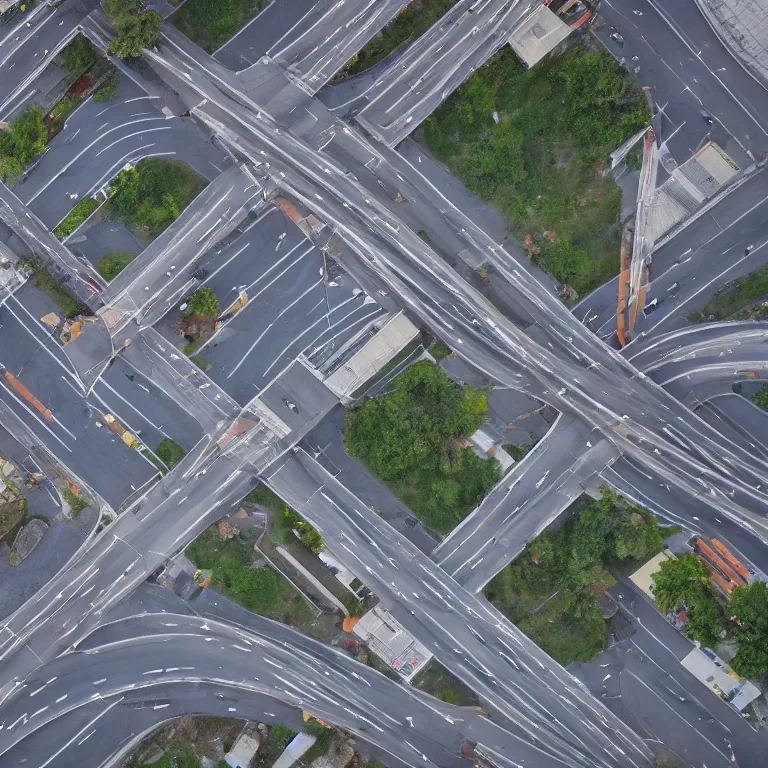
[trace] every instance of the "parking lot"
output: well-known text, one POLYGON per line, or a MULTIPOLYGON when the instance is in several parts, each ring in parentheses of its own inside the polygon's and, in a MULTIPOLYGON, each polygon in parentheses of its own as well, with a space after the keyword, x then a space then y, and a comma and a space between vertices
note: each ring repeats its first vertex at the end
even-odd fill
MULTIPOLYGON (((302 352, 314 361, 327 358, 384 313, 377 303, 365 295, 354 280, 309 241, 285 214, 271 208, 225 248, 212 250, 199 264, 210 272, 201 285, 216 291, 224 314, 244 294, 247 304, 228 319, 222 320, 220 330, 195 352, 211 366, 209 376, 242 405, 254 397, 302 352)), ((162 333, 179 344, 183 341, 174 331, 182 314, 174 309, 162 322, 162 333)))

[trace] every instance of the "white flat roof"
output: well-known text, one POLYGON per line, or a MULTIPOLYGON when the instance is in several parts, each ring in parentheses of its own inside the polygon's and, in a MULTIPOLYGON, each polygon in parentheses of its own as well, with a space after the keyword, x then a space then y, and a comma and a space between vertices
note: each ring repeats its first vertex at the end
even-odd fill
POLYGON ((510 36, 509 43, 517 55, 529 68, 533 66, 552 50, 570 34, 571 28, 547 7, 541 4, 530 15, 517 26, 510 36))

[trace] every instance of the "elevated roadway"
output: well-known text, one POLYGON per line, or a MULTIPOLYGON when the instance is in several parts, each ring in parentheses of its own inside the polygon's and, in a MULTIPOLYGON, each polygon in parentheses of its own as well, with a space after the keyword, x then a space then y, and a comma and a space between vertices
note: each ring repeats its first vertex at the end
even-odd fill
POLYGON ((5 727, 0 735, 0 764, 12 765, 14 757, 35 758, 35 765, 71 765, 78 755, 89 758, 85 764, 98 765, 120 748, 109 727, 119 716, 132 724, 166 721, 170 715, 196 710, 278 724, 283 716, 288 724, 296 719, 296 711, 307 711, 380 748, 403 763, 458 768, 467 763, 461 755, 461 743, 482 743, 499 756, 502 766, 511 768, 521 762, 546 768, 566 766, 480 715, 477 710, 445 704, 413 687, 401 686, 334 647, 317 642, 284 625, 257 616, 249 628, 231 625, 213 618, 167 613, 141 615, 104 624, 77 646, 76 650, 43 666, 3 701, 5 727), (58 744, 51 744, 53 733, 62 737, 58 744))
POLYGON ((354 118, 365 130, 389 147, 394 147, 417 127, 458 87, 508 41, 513 31, 531 10, 539 6, 538 0, 461 0, 378 76, 369 89, 355 103, 367 102, 354 118))

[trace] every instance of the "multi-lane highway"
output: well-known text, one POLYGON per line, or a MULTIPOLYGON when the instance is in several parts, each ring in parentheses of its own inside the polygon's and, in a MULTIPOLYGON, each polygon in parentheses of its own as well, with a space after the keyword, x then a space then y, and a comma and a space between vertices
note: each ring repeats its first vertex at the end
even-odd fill
MULTIPOLYGON (((557 499, 567 498, 584 473, 597 474, 672 519, 706 517, 710 524, 749 531, 754 551, 763 549, 765 498, 760 486, 767 462, 733 431, 726 439, 709 419, 700 419, 583 327, 530 273, 401 156, 364 138, 307 96, 312 82, 326 77, 322 62, 357 44, 354 29, 339 42, 324 31, 308 57, 277 61, 293 70, 288 78, 270 62, 255 62, 245 79, 232 77, 184 44, 145 54, 197 116, 254 166, 253 190, 276 189, 312 211, 326 226, 312 232, 315 243, 343 248, 344 265, 361 286, 395 296, 473 365, 501 384, 527 391, 560 409, 563 428, 574 429, 559 455, 577 459, 576 469, 552 473, 557 499), (498 270, 528 327, 527 332, 500 315, 465 278, 467 264, 488 262, 498 270), (415 233, 426 219, 435 244, 459 242, 466 253, 451 267, 415 233), (632 473, 684 501, 672 511, 658 502, 658 490, 642 493, 643 481, 627 482, 632 473), (260 109, 259 89, 268 83, 268 103, 278 108, 274 113, 260 109), (393 189, 407 197, 408 208, 397 208, 393 189), (301 100, 303 112, 291 117, 301 100)), ((504 734, 487 732, 477 741, 518 765, 534 750, 541 765, 618 766, 647 764, 651 756, 643 740, 596 702, 570 676, 485 603, 467 591, 378 517, 303 451, 285 455, 302 429, 280 440, 257 409, 244 436, 234 437, 225 418, 214 437, 203 441, 130 512, 122 516, 69 571, 51 583, 2 626, 2 705, 15 713, 14 727, 0 735, 4 749, 18 749, 15 733, 53 717, 53 729, 64 723, 61 694, 30 712, 24 678, 30 672, 59 690, 45 669, 33 671, 95 628, 107 610, 246 491, 257 473, 322 532, 330 549, 377 592, 383 603, 457 675, 508 721, 504 734)), ((120 290, 104 297, 110 308, 128 299, 121 312, 150 326, 189 287, 178 277, 204 249, 193 248, 181 261, 161 248, 128 269, 120 290)), ((160 646, 123 626, 114 630, 116 646, 105 649, 117 691, 103 674, 85 682, 79 653, 55 661, 75 677, 76 698, 106 683, 115 707, 123 687, 133 684, 144 641, 155 651, 160 646)), ((521 536, 534 535, 553 514, 553 507, 539 499, 536 477, 522 473, 525 462, 511 480, 495 491, 489 506, 521 484, 537 512, 521 536)), ((182 641, 191 666, 204 665, 209 655, 197 638, 182 641)), ((546 442, 528 461, 546 473, 553 453, 546 442)), ((359 733, 360 720, 322 709, 330 717, 359 733)), ((407 743, 392 734, 384 747, 399 756, 407 743)), ((250 666, 233 653, 239 688, 250 666)), ((234 202, 211 199, 212 204, 241 209, 247 186, 234 202)), ((16 202, 11 224, 21 228, 27 212, 16 202)), ((427 736, 414 720, 413 747, 414 754, 427 736)), ((467 559, 455 564, 454 573, 473 576, 467 559)), ((163 688, 168 667, 149 670, 163 688)), ((302 419, 308 428, 326 412, 320 409, 302 419)), ((712 363, 706 373, 721 380, 723 371, 712 363)), ((663 365, 688 365, 690 360, 665 360, 663 365)), ((264 394, 260 400, 279 410, 281 406, 264 394)), ((224 627, 221 636, 232 640, 234 629, 224 627)), ((469 523, 456 536, 473 532, 469 523)), ((179 653, 168 664, 180 666, 179 653)))
POLYGON ((537 0, 460 0, 441 19, 379 75, 368 90, 358 95, 357 104, 364 103, 355 118, 362 127, 389 147, 395 147, 414 130, 458 87, 508 41, 513 31, 538 3, 537 0))

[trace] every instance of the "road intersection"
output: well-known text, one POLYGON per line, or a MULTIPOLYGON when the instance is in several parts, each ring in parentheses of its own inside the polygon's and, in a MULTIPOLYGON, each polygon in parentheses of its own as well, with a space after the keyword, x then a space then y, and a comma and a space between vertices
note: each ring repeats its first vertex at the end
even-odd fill
MULTIPOLYGON (((361 43, 356 31, 335 42, 341 26, 330 37, 324 30, 309 52, 285 54, 285 61, 257 61, 236 77, 170 32, 163 50, 144 54, 197 118, 250 164, 216 176, 209 205, 204 197, 145 257, 144 253, 99 298, 102 319, 117 310, 121 319, 109 327, 107 342, 126 333, 146 350, 163 347, 153 327, 192 286, 185 272, 206 250, 279 193, 298 202, 326 225, 311 234, 313 244, 326 250, 340 237, 347 276, 370 295, 392 295, 475 367, 500 384, 526 391, 557 408, 562 414, 552 436, 483 503, 493 516, 514 490, 527 500, 531 518, 513 518, 522 528, 498 544, 500 558, 487 578, 446 542, 435 564, 384 522, 295 443, 333 406, 320 395, 287 436, 276 432, 264 413, 272 381, 257 398, 238 397, 238 409, 214 400, 205 435, 180 465, 110 527, 81 558, 2 625, 0 692, 15 725, 0 735, 3 750, 23 749, 15 740, 50 718, 54 729, 92 712, 81 675, 82 652, 55 657, 76 642, 97 643, 118 627, 103 664, 125 666, 125 679, 110 683, 109 706, 92 714, 107 717, 146 653, 162 654, 152 617, 94 630, 112 607, 251 488, 258 475, 320 530, 330 550, 374 589, 382 601, 415 636, 425 639, 445 666, 474 688, 508 724, 503 731, 476 716, 462 733, 503 765, 519 765, 527 754, 539 765, 622 766, 649 764, 649 747, 484 601, 464 589, 479 589, 595 475, 671 519, 698 520, 689 509, 747 534, 756 553, 766 544, 765 495, 760 486, 768 460, 739 430, 722 431, 684 406, 690 391, 723 394, 742 370, 763 366, 762 330, 753 326, 705 330, 640 344, 641 369, 657 371, 662 385, 697 377, 670 396, 625 356, 585 332, 581 322, 518 261, 456 207, 404 157, 346 126, 311 96, 361 43), (466 263, 450 267, 416 233, 416 222, 428 222, 436 237, 497 268, 527 327, 522 329, 496 312, 466 276, 466 263), (77 715, 43 702, 33 715, 25 701, 30 681, 58 665, 71 669, 79 703, 77 715), (656 486, 674 490, 687 515, 665 509, 656 486), (251 428, 229 439, 231 419, 240 409, 251 428), (396 208, 392 189, 406 196, 408 209, 396 208), (438 565, 451 560, 456 583, 438 565), (248 174, 229 201, 237 173, 248 174), (196 240, 193 249, 176 248, 184 237, 196 240), (569 469, 562 462, 567 453, 575 461, 569 469), (135 317, 141 333, 127 326, 135 317)), ((302 702, 405 761, 430 760, 448 741, 429 739, 420 725, 410 744, 402 738, 403 722, 381 735, 362 727, 372 704, 364 701, 356 714, 327 710, 302 689, 302 702)), ((276 697, 274 688, 247 691, 242 678, 221 683, 213 669, 178 680, 184 691, 192 683, 236 686, 251 708, 264 708, 264 696, 276 697)), ((67 351, 77 376, 112 354, 81 347, 67 351)), ((165 708, 168 667, 159 664, 146 681, 156 688, 151 706, 165 708)), ((7 222, 26 233, 25 208, 18 199, 5 204, 7 222)), ((204 668, 208 655, 183 638, 184 655, 204 668)), ((474 555, 490 545, 492 526, 468 545, 474 555)), ((48 246, 68 271, 76 269, 69 251, 48 246)), ((164 355, 167 380, 183 387, 179 373, 164 355)), ((84 24, 86 33, 100 27, 98 14, 84 24)), ((95 389, 108 384, 104 374, 86 383, 95 389)), ((221 625, 227 643, 241 631, 221 625)), ((51 238, 41 223, 35 242, 51 238)), ((296 704, 284 687, 277 699, 296 704)), ((419 702, 426 712, 436 712, 434 703, 419 702)), ((180 621, 200 630, 199 619, 180 621)), ((370 28, 387 20, 376 14, 370 28)), ((471 531, 471 521, 453 535, 471 531)), ((443 755, 434 764, 453 764, 443 755)), ((376 692, 387 687, 376 677, 376 692)))

